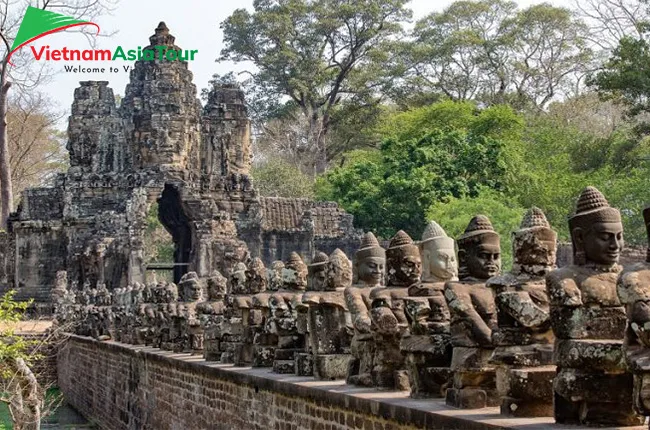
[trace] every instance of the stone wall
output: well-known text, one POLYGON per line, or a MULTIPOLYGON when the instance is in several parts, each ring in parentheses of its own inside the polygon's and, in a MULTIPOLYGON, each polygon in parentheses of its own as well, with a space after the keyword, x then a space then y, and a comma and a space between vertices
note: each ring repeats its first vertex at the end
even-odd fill
POLYGON ((101 429, 193 429, 236 430, 259 429, 344 429, 385 430, 423 428, 434 429, 484 429, 525 428, 529 430, 553 427, 551 418, 527 419, 503 419, 498 414, 498 407, 469 412, 447 408, 442 400, 416 400, 408 398, 408 393, 383 391, 347 386, 341 381, 316 381, 312 378, 273 374, 267 369, 240 368, 206 361, 200 357, 111 342, 101 342, 73 335, 58 353, 59 385, 69 403, 101 429))

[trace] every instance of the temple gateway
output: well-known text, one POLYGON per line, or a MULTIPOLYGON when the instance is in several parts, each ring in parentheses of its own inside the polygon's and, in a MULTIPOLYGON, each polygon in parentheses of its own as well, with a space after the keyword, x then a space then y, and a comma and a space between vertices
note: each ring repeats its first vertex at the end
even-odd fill
MULTIPOLYGON (((146 260, 144 245, 147 212, 157 201, 159 219, 172 236, 174 244, 174 279, 177 283, 188 270, 204 277, 216 269, 227 275, 233 265, 250 257, 260 257, 266 263, 286 258, 294 251, 309 258, 315 248, 329 253, 338 247, 352 254, 360 235, 352 226, 352 217, 334 203, 297 199, 259 197, 250 178, 251 150, 250 124, 242 91, 230 86, 216 87, 210 92, 206 104, 202 107, 187 63, 178 61, 137 61, 119 108, 108 82, 85 81, 75 90, 68 130, 69 171, 57 176, 54 188, 31 188, 24 192, 17 211, 10 217, 7 235, 7 282, 18 289, 17 299, 33 298, 39 303, 48 303, 57 271, 66 271, 69 283, 79 286, 103 284, 110 290, 145 280, 146 260)), ((164 45, 170 50, 180 50, 165 24, 160 22, 146 49, 164 45)))

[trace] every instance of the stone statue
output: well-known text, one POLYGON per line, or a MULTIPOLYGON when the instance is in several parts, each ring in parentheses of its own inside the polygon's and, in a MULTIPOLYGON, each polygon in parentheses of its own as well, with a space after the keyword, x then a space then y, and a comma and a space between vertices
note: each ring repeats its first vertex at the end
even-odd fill
POLYGON ((259 333, 263 331, 263 321, 262 310, 254 306, 253 298, 257 294, 262 293, 266 290, 268 282, 267 273, 266 269, 261 259, 257 257, 252 259, 245 273, 246 297, 242 296, 237 299, 235 303, 239 308, 241 313, 242 333, 242 342, 236 350, 235 355, 234 364, 238 366, 247 366, 253 364, 253 345, 255 336, 259 333))
POLYGON ((197 272, 187 272, 181 279, 179 283, 179 287, 182 292, 182 301, 178 306, 179 309, 177 319, 180 325, 180 338, 175 350, 202 354, 204 346, 204 334, 199 315, 199 305, 204 299, 204 289, 196 273, 197 272))
MULTIPOLYGON (((635 410, 644 415, 650 415, 650 280, 650 245, 647 251, 646 261, 638 263, 626 268, 618 278, 617 287, 618 296, 622 304, 626 306, 627 323, 623 347, 628 368, 633 374, 633 398, 635 410)), ((642 211, 649 243, 650 244, 650 206, 642 211)))
POLYGON ((212 272, 207 280, 207 287, 208 301, 201 302, 196 306, 204 333, 204 358, 209 361, 216 361, 221 359, 221 352, 219 349, 219 329, 224 320, 225 300, 227 289, 227 280, 220 272, 216 271, 212 272))
POLYGON ((493 352, 491 339, 492 331, 497 326, 497 316, 493 290, 486 287, 485 283, 490 277, 498 275, 501 264, 499 235, 495 232, 489 219, 483 215, 476 215, 470 222, 464 232, 458 239, 459 281, 450 281, 445 284, 445 297, 451 314, 450 329, 453 349, 451 367, 453 373, 453 386, 446 391, 446 403, 451 406, 466 409, 482 408, 488 406, 496 406, 499 402, 496 392, 496 381, 495 368, 488 362, 493 352))
POLYGON ((400 350, 400 342, 403 335, 408 332, 408 322, 404 307, 404 300, 408 295, 408 288, 419 283, 421 274, 421 262, 419 250, 408 234, 401 230, 395 234, 386 250, 386 261, 388 278, 386 287, 377 287, 370 292, 372 329, 375 345, 375 352, 372 371, 373 385, 384 388, 397 389, 404 391, 409 390, 408 374, 405 369, 404 356, 400 350))
POLYGON ((244 263, 240 262, 235 264, 230 276, 230 287, 225 299, 226 306, 224 310, 224 318, 219 327, 219 331, 217 335, 219 339, 219 346, 221 353, 220 361, 223 363, 234 363, 237 355, 241 357, 241 353, 244 339, 243 335, 244 329, 243 317, 244 309, 250 309, 251 301, 251 295, 247 293, 247 280, 246 276, 247 268, 244 263))
POLYGON ((544 214, 540 209, 533 207, 525 214, 519 230, 513 232, 513 267, 511 272, 490 279, 486 285, 494 291, 497 308, 498 326, 492 332, 492 341, 495 349, 491 362, 497 365, 497 388, 501 401, 501 414, 527 417, 538 416, 553 416, 552 380, 556 372, 552 362, 554 336, 550 325, 549 304, 545 283, 545 275, 555 268, 556 234, 549 225, 544 214))
POLYGON ((350 320, 345 303, 344 290, 352 285, 352 263, 338 247, 329 257, 323 253, 318 253, 310 266, 310 272, 315 275, 309 278, 313 281, 308 284, 308 290, 303 297, 303 302, 309 306, 308 312, 309 330, 309 344, 313 357, 314 376, 318 379, 333 380, 346 378, 350 355, 350 345, 352 329, 350 320), (317 291, 310 291, 310 287, 320 289, 317 291))
POLYGON ((284 374, 292 374, 296 372, 295 363, 296 353, 304 352, 305 344, 305 335, 298 333, 296 304, 301 301, 307 282, 307 267, 298 254, 292 252, 283 269, 283 284, 281 289, 270 296, 269 303, 271 315, 269 331, 277 335, 278 341, 273 364, 273 372, 284 374))
POLYGON ((253 339, 253 354, 252 367, 272 367, 275 356, 275 350, 278 343, 277 334, 273 332, 271 325, 271 312, 269 300, 274 291, 280 290, 282 286, 282 272, 285 264, 281 261, 274 261, 269 269, 266 270, 266 277, 268 281, 268 286, 267 290, 254 295, 252 299, 253 308, 260 313, 262 321, 260 329, 255 335, 253 339))
POLYGON ((404 355, 411 389, 411 396, 415 398, 426 397, 443 397, 452 375, 450 365, 452 352, 450 334, 450 314, 444 295, 444 286, 447 281, 457 281, 458 267, 454 242, 434 220, 427 225, 419 245, 423 268, 421 282, 411 285, 408 290, 408 297, 404 299, 406 312, 409 320, 409 332, 402 337, 400 349, 404 355))
POLYGON ((618 298, 616 284, 621 268, 617 263, 623 244, 623 229, 619 211, 611 207, 603 195, 594 187, 587 187, 581 194, 578 200, 575 214, 569 218, 569 227, 573 246, 574 264, 550 272, 545 279, 550 302, 552 328, 556 338, 554 356, 557 372, 554 382, 554 413, 556 422, 564 424, 599 425, 628 425, 641 424, 644 417, 634 414, 632 392, 633 386, 632 375, 626 372, 622 349, 626 320, 625 309, 618 298))
POLYGON ((383 285, 385 276, 386 252, 380 247, 375 235, 369 232, 363 236, 360 247, 355 256, 355 269, 357 282, 344 290, 344 296, 354 330, 354 334, 351 344, 351 358, 346 379, 348 383, 357 385, 372 386, 372 379, 373 359, 375 351, 374 339, 371 329, 370 306, 370 290, 383 285))
POLYGON ((311 315, 309 309, 310 305, 319 303, 322 293, 325 289, 327 280, 327 271, 328 255, 317 250, 310 264, 307 266, 308 270, 306 291, 301 298, 295 297, 298 302, 294 303, 297 310, 297 324, 298 332, 305 336, 305 351, 296 354, 296 374, 299 376, 310 376, 314 374, 313 363, 313 356, 314 350, 311 345, 310 339, 311 331, 318 328, 310 326, 312 323, 313 309, 311 315))

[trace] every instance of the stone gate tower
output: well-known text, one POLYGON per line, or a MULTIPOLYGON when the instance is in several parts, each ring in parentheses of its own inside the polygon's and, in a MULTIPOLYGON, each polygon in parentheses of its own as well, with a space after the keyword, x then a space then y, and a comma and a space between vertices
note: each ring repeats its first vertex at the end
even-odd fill
MULTIPOLYGON (((69 171, 57 176, 55 187, 27 189, 17 210, 10 218, 6 243, 8 286, 18 288, 18 298, 35 298, 37 302, 48 302, 57 271, 66 270, 71 288, 84 288, 103 284, 112 289, 143 281, 145 274, 144 243, 147 214, 153 203, 158 202, 158 217, 174 240, 174 278, 177 282, 187 270, 206 276, 215 269, 227 274, 236 262, 259 255, 267 264, 276 259, 285 259, 294 250, 309 260, 316 248, 329 253, 338 246, 351 254, 360 234, 352 225, 352 217, 333 203, 302 199, 260 198, 249 175, 251 160, 250 124, 242 91, 234 86, 215 87, 209 92, 206 105, 202 107, 187 62, 162 59, 157 57, 154 61, 137 61, 131 71, 124 98, 119 108, 107 82, 85 81, 75 90, 68 130, 69 171)), ((150 38, 150 48, 158 46, 179 50, 167 27, 162 21, 150 38)))

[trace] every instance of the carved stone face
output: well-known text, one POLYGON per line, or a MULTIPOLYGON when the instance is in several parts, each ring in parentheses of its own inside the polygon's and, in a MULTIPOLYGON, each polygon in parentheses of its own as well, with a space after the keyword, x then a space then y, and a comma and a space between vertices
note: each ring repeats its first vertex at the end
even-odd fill
POLYGON ((331 258, 327 265, 326 272, 327 279, 326 290, 335 290, 338 288, 346 288, 352 284, 352 270, 351 263, 346 257, 345 260, 331 258))
POLYGON ((556 247, 557 245, 555 241, 541 238, 532 233, 523 240, 517 241, 514 242, 514 249, 515 253, 514 258, 515 262, 525 265, 554 266, 556 259, 556 247))
POLYGON ((203 296, 201 285, 197 282, 190 282, 186 287, 187 302, 188 301, 200 301, 202 298, 202 294, 203 296))
POLYGON ((422 245, 423 273, 423 280, 437 279, 442 280, 449 280, 458 277, 458 265, 454 248, 442 248, 431 241, 422 245))
POLYGON ((624 245, 623 236, 623 228, 622 224, 617 222, 611 223, 599 223, 592 224, 591 228, 587 231, 577 228, 574 231, 575 243, 579 250, 583 251, 587 260, 597 264, 610 265, 617 263, 624 245))
POLYGON ((482 243, 476 245, 471 247, 467 252, 467 268, 470 276, 480 279, 486 279, 498 275, 501 267, 500 248, 498 245, 482 243))
POLYGON ((216 300, 223 299, 227 291, 227 280, 220 273, 216 273, 207 280, 208 296, 210 300, 216 300))
POLYGON ((380 285, 383 283, 385 275, 385 259, 380 257, 368 257, 358 262, 358 277, 361 282, 371 285, 380 285))
POLYGON ((322 264, 317 266, 313 266, 309 268, 308 280, 309 288, 315 291, 320 291, 325 290, 327 279, 327 264, 322 264))
POLYGON ((411 254, 403 255, 390 262, 389 275, 390 284, 401 285, 405 285, 407 286, 419 281, 421 274, 421 259, 419 254, 411 254))

